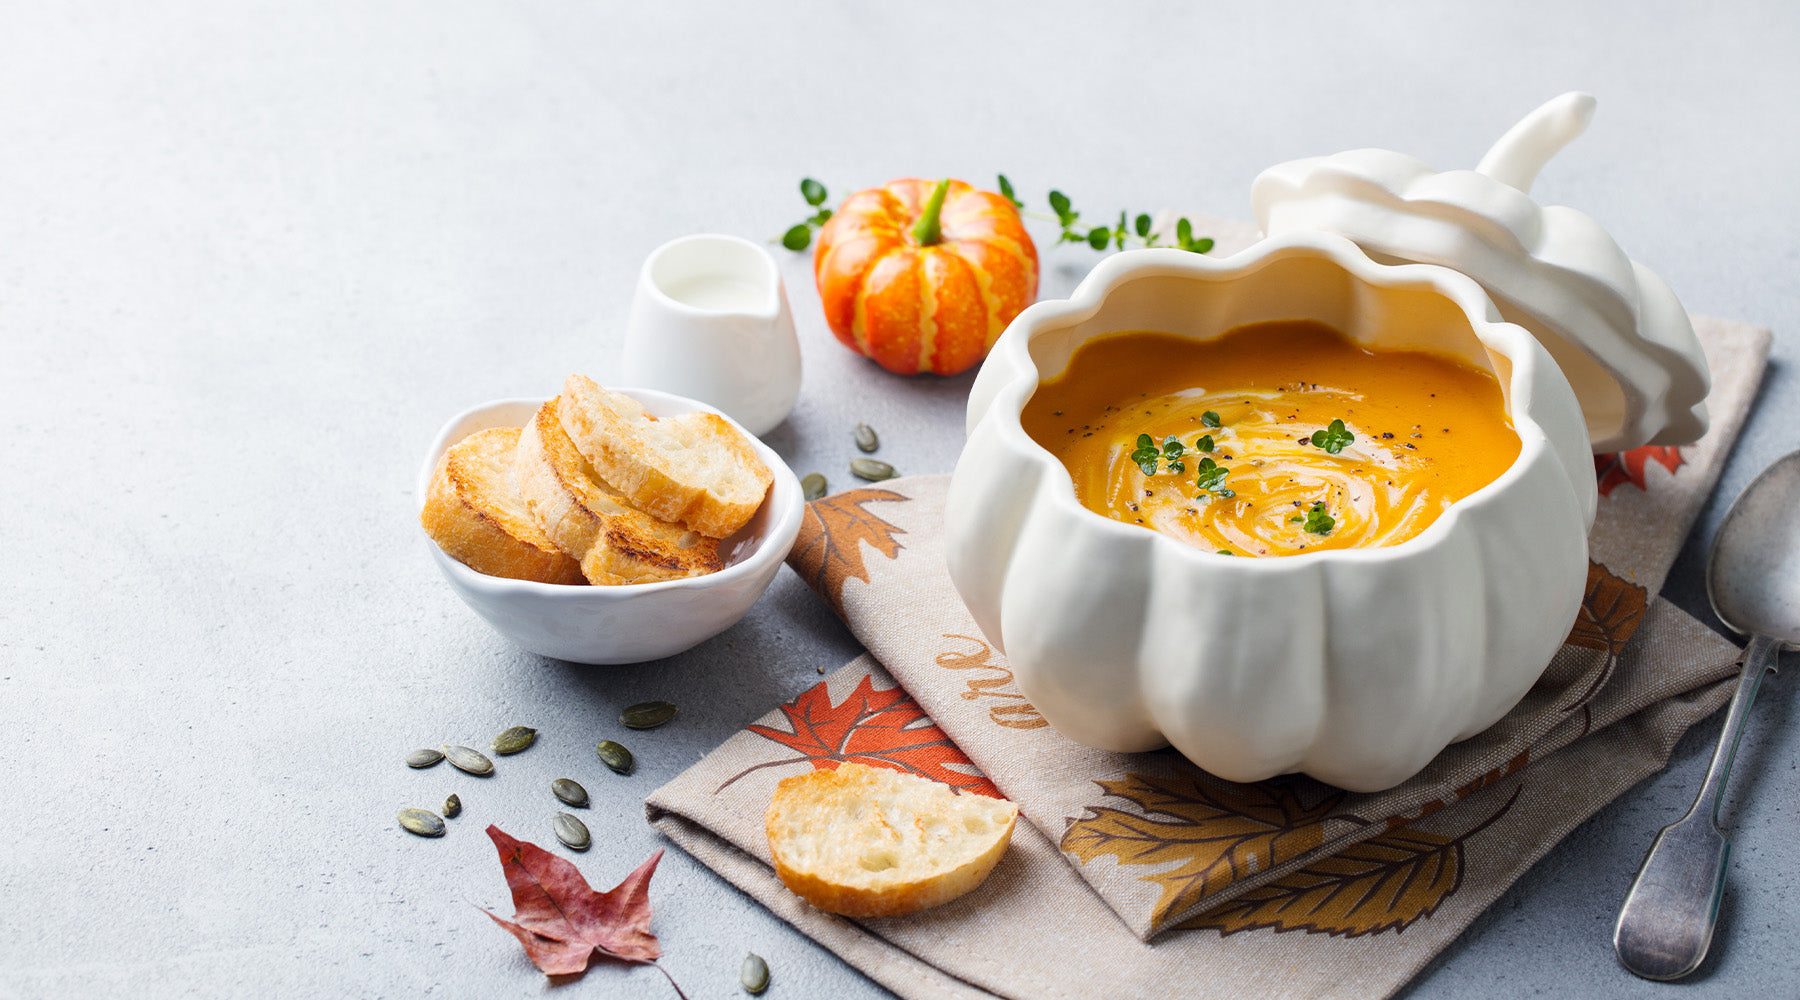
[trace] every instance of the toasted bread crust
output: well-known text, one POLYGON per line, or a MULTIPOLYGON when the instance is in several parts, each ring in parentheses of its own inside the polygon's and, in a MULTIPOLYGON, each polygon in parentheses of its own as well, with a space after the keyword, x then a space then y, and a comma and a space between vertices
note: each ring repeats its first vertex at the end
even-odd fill
POLYGON ((579 560, 581 572, 592 584, 613 585, 680 579, 715 572, 723 567, 716 540, 698 535, 680 525, 660 520, 630 506, 625 497, 599 477, 564 431, 558 415, 560 397, 543 404, 520 435, 515 466, 517 489, 535 521, 563 552, 579 560))
POLYGON ((559 584, 583 582, 579 563, 563 552, 540 528, 513 491, 512 463, 520 431, 515 428, 493 428, 473 433, 449 449, 439 461, 421 511, 421 524, 431 538, 447 553, 481 574, 559 584))
POLYGON ((780 781, 766 815, 765 828, 776 873, 788 888, 820 909, 853 917, 899 916, 939 905, 971 891, 983 881, 1006 851, 1017 815, 1013 803, 970 793, 958 794, 942 783, 886 769, 844 762, 834 770, 820 769, 780 781))
POLYGON ((676 522, 711 538, 723 538, 742 527, 757 511, 774 480, 771 472, 736 428, 716 414, 694 412, 659 420, 630 397, 606 390, 579 374, 568 376, 558 413, 567 434, 601 478, 618 490, 630 503, 662 520, 676 522))

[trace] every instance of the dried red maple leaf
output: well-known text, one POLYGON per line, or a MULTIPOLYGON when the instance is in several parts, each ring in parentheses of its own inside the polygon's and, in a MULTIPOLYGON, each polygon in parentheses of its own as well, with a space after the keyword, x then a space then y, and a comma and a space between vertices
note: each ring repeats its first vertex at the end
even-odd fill
POLYGON ((663 853, 660 849, 609 892, 595 892, 573 864, 528 842, 519 841, 490 824, 486 831, 498 849, 516 911, 512 922, 484 910, 494 921, 518 939, 535 965, 549 976, 584 973, 594 952, 629 963, 655 965, 684 999, 685 995, 655 960, 661 955, 657 940, 648 928, 652 913, 648 898, 648 884, 663 853))
POLYGON ((970 761, 902 688, 876 689, 867 675, 841 704, 832 705, 827 682, 819 683, 780 708, 793 731, 753 724, 746 729, 798 752, 803 756, 758 764, 722 784, 721 789, 753 769, 807 761, 816 769, 831 768, 848 761, 917 774, 963 790, 1000 798, 999 790, 986 778, 960 769, 975 770, 970 761))

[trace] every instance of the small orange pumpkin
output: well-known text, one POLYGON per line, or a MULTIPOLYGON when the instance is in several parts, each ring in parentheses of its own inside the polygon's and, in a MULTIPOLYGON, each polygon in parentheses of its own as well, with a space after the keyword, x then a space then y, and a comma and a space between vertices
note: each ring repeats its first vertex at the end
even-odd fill
POLYGON ((896 373, 957 374, 979 363, 1009 322, 1037 297, 1038 256, 1013 203, 999 194, 978 190, 961 181, 904 179, 853 194, 821 228, 814 259, 815 278, 829 326, 842 343, 896 373))

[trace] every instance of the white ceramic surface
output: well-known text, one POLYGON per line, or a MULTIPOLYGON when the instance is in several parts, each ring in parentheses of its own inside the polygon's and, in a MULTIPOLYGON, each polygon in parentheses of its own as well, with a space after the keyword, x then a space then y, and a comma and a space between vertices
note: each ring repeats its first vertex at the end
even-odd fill
MULTIPOLYGON (((719 572, 691 579, 622 586, 570 586, 481 575, 448 555, 427 537, 429 551, 455 593, 491 626, 523 648, 540 655, 586 664, 622 664, 658 659, 682 652, 725 630, 742 618, 772 581, 797 537, 803 510, 802 490, 794 474, 774 451, 752 437, 751 444, 775 476, 769 495, 750 522, 719 545, 727 566, 719 572)), ((422 504, 438 460, 449 447, 474 431, 500 426, 523 426, 544 399, 501 399, 476 406, 447 421, 430 448, 420 469, 416 494, 422 504)), ((709 408, 695 401, 652 390, 614 387, 660 418, 709 408)))
POLYGON ((1242 782, 1297 770, 1352 790, 1380 790, 1410 777, 1450 742, 1473 735, 1500 718, 1526 693, 1567 635, 1583 594, 1587 568, 1586 536, 1598 502, 1585 427, 1572 389, 1540 343, 1508 322, 1471 279, 1439 267, 1378 265, 1341 236, 1301 233, 1262 242, 1224 261, 1175 250, 1128 251, 1102 261, 1066 301, 1043 301, 1026 310, 1000 339, 975 381, 968 410, 969 438, 953 477, 947 509, 947 556, 952 579, 986 636, 1006 653, 1021 690, 1062 734, 1107 751, 1142 751, 1169 743, 1210 772, 1242 782), (1220 556, 1082 508, 1061 462, 1025 435, 1019 415, 1041 379, 1062 371, 1074 349, 1093 335, 1150 328, 1205 340, 1248 321, 1320 319, 1369 346, 1442 350, 1497 374, 1523 449, 1497 481, 1452 506, 1419 536, 1394 546, 1262 559, 1220 556))
POLYGON ((740 237, 718 234, 699 234, 671 240, 654 250, 641 268, 629 316, 622 362, 622 381, 700 400, 720 410, 758 436, 782 423, 798 399, 802 375, 799 347, 785 289, 775 263, 764 248, 740 237))
POLYGON ((1596 220, 1569 207, 1537 205, 1528 190, 1545 162, 1583 131, 1594 109, 1592 96, 1571 92, 1546 103, 1521 120, 1492 147, 1476 169, 1440 172, 1409 156, 1388 150, 1363 149, 1287 162, 1265 170, 1252 185, 1252 206, 1264 233, 1271 237, 1302 231, 1332 232, 1349 238, 1378 260, 1423 262, 1446 266, 1475 278, 1499 306, 1503 317, 1530 330, 1558 361, 1580 400, 1595 452, 1610 452, 1649 444, 1681 444, 1697 440, 1708 426, 1704 401, 1711 380, 1687 314, 1668 285, 1646 267, 1628 258, 1596 220))

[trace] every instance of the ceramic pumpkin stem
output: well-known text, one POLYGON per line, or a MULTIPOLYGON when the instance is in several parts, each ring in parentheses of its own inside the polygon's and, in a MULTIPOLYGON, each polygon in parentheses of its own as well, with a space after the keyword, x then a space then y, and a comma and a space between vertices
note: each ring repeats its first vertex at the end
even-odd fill
POLYGON ((940 218, 941 212, 951 179, 945 178, 938 183, 929 197, 918 221, 912 229, 912 235, 920 246, 934 246, 942 241, 940 218))

